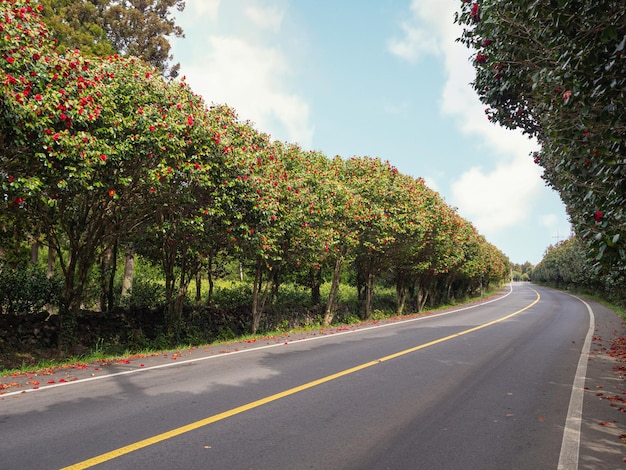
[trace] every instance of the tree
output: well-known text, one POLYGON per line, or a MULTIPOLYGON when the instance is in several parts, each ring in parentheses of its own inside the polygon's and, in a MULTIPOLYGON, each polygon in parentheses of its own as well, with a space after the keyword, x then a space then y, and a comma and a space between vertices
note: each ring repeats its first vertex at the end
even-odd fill
POLYGON ((477 74, 473 85, 482 102, 487 105, 487 117, 493 122, 509 128, 517 128, 540 141, 541 151, 534 155, 535 162, 544 168, 544 179, 559 192, 577 233, 587 244, 589 257, 595 259, 597 271, 612 272, 614 278, 626 283, 626 235, 624 227, 626 200, 626 62, 624 55, 626 44, 626 12, 622 1, 575 0, 552 2, 486 0, 474 3, 463 1, 461 11, 455 20, 466 27, 460 40, 474 52, 473 61, 477 74))
POLYGON ((104 8, 110 1, 68 0, 41 0, 42 10, 42 19, 49 29, 51 37, 57 44, 57 50, 63 54, 79 49, 85 57, 105 57, 118 52, 112 42, 107 36, 104 13, 104 8))
POLYGON ((170 54, 169 37, 184 37, 182 28, 176 25, 171 13, 172 8, 182 12, 186 4, 183 0, 42 0, 43 10, 43 20, 51 31, 53 39, 57 41, 59 52, 64 53, 79 48, 83 55, 89 57, 111 55, 117 53, 141 58, 163 73, 174 77, 178 75, 179 63, 169 67, 169 63, 173 58, 170 54))
POLYGON ((6 61, 2 101, 1 141, 4 148, 0 168, 6 200, 11 206, 21 208, 32 224, 45 233, 50 247, 60 258, 65 280, 63 301, 68 311, 75 311, 83 301, 82 294, 89 272, 97 257, 120 236, 130 230, 144 214, 139 213, 152 177, 174 162, 187 161, 187 153, 193 144, 184 130, 193 127, 193 118, 186 106, 195 107, 194 99, 181 104, 173 93, 185 86, 174 82, 167 84, 154 70, 134 60, 112 56, 103 60, 89 60, 77 53, 60 55, 47 47, 47 30, 32 7, 14 1, 11 8, 6 9, 9 20, 3 26, 5 33, 0 40, 0 48, 6 61))

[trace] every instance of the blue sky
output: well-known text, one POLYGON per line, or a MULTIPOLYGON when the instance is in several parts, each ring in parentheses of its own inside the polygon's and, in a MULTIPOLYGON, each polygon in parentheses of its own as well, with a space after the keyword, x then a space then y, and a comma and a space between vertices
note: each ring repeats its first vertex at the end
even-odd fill
POLYGON ((547 247, 570 234, 570 225, 558 195, 543 183, 540 170, 529 155, 537 145, 519 133, 498 128, 487 121, 482 105, 469 85, 473 77, 468 50, 454 41, 461 33, 452 20, 458 0, 187 0, 185 9, 176 19, 185 31, 185 38, 172 40, 174 59, 181 63, 181 74, 196 93, 201 94, 207 103, 226 103, 236 109, 241 120, 251 120, 257 129, 270 134, 274 139, 298 143, 305 149, 320 150, 329 157, 371 156, 387 160, 402 172, 423 179, 515 263, 539 263, 547 247))

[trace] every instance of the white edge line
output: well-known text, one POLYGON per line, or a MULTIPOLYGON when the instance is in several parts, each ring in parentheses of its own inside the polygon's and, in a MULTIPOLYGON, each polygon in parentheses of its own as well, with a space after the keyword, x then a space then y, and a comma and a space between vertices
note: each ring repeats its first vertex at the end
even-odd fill
POLYGON ((420 316, 415 318, 393 322, 347 331, 343 331, 336 333, 288 341, 284 343, 268 345, 246 349, 210 356, 206 356, 198 358, 146 367, 104 375, 47 385, 39 388, 33 388, 0 394, 0 399, 16 395, 21 395, 27 393, 41 392, 45 390, 82 383, 100 380, 142 372, 159 369, 218 359, 224 357, 283 346, 288 343, 298 343, 302 342, 326 339, 343 335, 362 332, 374 329, 378 329, 402 324, 420 321, 456 313, 478 307, 501 300, 509 296, 513 291, 512 284, 509 284, 509 292, 501 296, 491 300, 474 304, 464 307, 436 314, 420 316))
POLYGON ((557 470, 574 470, 578 469, 581 432, 582 415, 587 367, 593 334, 595 327, 595 317, 592 309, 588 303, 576 296, 568 294, 580 301, 586 306, 589 314, 589 328, 581 352, 572 388, 564 430, 561 448, 557 470))

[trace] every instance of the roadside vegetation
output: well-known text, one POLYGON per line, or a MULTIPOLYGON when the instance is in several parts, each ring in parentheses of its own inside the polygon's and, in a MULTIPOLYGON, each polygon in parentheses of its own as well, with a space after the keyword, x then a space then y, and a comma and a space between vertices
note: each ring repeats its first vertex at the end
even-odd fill
POLYGON ((155 34, 143 35, 124 27, 124 20, 146 12, 124 2, 98 2, 96 10, 83 11, 91 2, 8 0, 0 3, 0 59, 3 63, 0 87, 0 294, 0 351, 5 362, 30 361, 29 356, 73 357, 96 352, 120 353, 198 344, 289 329, 413 313, 480 295, 510 278, 509 260, 420 179, 401 174, 390 164, 371 157, 333 158, 284 142, 274 141, 223 104, 206 105, 176 73, 166 54, 150 55, 154 35, 165 41, 168 34, 182 34, 172 22, 168 11, 184 2, 141 2, 140 8, 159 12, 155 34), (89 31, 61 29, 74 21, 79 10, 89 31), (145 50, 146 58, 131 56, 145 50))
POLYGON ((543 169, 543 177, 547 184, 556 190, 564 203, 574 230, 574 238, 549 249, 544 259, 531 273, 532 280, 557 287, 595 293, 623 306, 626 301, 626 83, 626 12, 622 1, 575 0, 554 2, 505 2, 497 0, 475 1, 463 0, 455 21, 465 29, 459 40, 471 50, 476 76, 472 86, 485 106, 486 117, 492 122, 507 128, 518 129, 538 141, 541 150, 528 156, 543 169))

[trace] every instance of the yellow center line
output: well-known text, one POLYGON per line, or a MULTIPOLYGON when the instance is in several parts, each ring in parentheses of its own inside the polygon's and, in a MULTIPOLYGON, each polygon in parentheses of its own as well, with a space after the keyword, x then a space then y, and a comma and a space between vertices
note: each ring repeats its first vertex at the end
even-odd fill
POLYGON ((334 380, 354 373, 370 367, 426 348, 479 330, 493 325, 508 319, 530 308, 540 301, 540 294, 535 291, 537 297, 533 302, 523 308, 503 317, 497 319, 430 342, 426 343, 371 361, 356 366, 289 389, 223 412, 151 437, 117 449, 61 469, 62 470, 76 470, 89 468, 138 450, 200 428, 272 402, 334 380))

